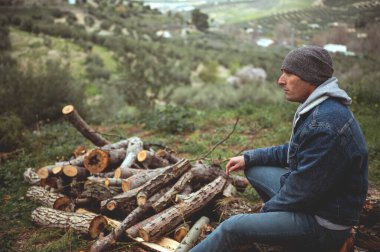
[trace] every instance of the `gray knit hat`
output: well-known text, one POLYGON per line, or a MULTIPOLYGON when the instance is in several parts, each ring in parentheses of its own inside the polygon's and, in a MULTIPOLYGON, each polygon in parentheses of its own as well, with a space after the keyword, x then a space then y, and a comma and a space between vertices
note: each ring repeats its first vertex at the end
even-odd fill
POLYGON ((318 86, 324 82, 328 79, 331 78, 334 71, 332 65, 332 60, 327 50, 317 46, 305 46, 293 50, 290 52, 288 54, 285 58, 282 65, 281 70, 286 70, 298 76, 302 79, 314 85, 318 86))

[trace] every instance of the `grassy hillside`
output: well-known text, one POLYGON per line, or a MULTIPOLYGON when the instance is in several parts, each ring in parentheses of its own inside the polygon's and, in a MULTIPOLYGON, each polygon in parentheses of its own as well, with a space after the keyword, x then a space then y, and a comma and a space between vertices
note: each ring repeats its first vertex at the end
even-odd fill
MULTIPOLYGON (((285 102, 282 91, 276 84, 282 59, 290 49, 277 46, 266 48, 257 47, 250 39, 241 39, 239 26, 230 31, 230 37, 218 29, 204 33, 196 30, 189 22, 188 17, 173 13, 162 14, 138 3, 119 5, 114 1, 95 1, 96 5, 32 8, 0 8, 0 136, 0 144, 9 147, 0 157, 0 194, 2 201, 0 212, 0 251, 76 251, 88 249, 92 241, 71 232, 38 228, 30 222, 30 213, 37 206, 24 198, 25 192, 29 185, 23 181, 22 174, 27 167, 38 168, 72 156, 72 151, 79 145, 94 147, 68 123, 61 118, 61 106, 72 102, 89 123, 112 142, 134 136, 140 136, 144 141, 165 145, 175 150, 182 157, 197 159, 205 154, 230 133, 237 117, 241 118, 235 131, 227 141, 217 147, 204 161, 220 163, 223 168, 229 157, 239 154, 242 150, 279 144, 288 141, 294 112, 297 105, 285 102), (265 70, 268 76, 264 82, 248 82, 240 89, 226 83, 226 76, 234 75, 238 69, 251 64, 265 70), (156 35, 161 29, 171 33, 170 39, 156 35)), ((297 29, 295 46, 311 40, 298 39, 305 35, 318 37, 323 32, 332 33, 322 25, 320 31, 304 28, 317 17, 328 27, 324 17, 338 12, 342 22, 352 23, 361 16, 367 23, 357 31, 368 31, 375 17, 374 11, 368 11, 365 17, 361 8, 330 9, 331 0, 325 8, 311 6, 313 1, 259 1, 252 6, 242 1, 233 5, 203 6, 202 10, 208 13, 216 13, 227 22, 245 26, 249 20, 265 16, 257 21, 269 35, 275 29, 276 23, 284 19, 297 29), (300 19, 307 19, 307 23, 302 24, 300 19), (304 12, 296 11, 306 8, 304 12)), ((360 55, 349 57, 338 54, 333 55, 336 75, 340 80, 341 86, 348 90, 354 101, 352 108, 365 133, 369 150, 371 183, 380 184, 380 108, 379 61, 376 53, 368 50, 365 39, 360 55)), ((134 246, 130 243, 120 243, 115 250, 128 250, 134 246)), ((249 188, 243 196, 256 201, 257 195, 249 188)))

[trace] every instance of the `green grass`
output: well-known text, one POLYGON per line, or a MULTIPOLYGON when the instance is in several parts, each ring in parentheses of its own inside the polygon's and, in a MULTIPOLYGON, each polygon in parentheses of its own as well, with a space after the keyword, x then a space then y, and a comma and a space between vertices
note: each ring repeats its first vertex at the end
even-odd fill
POLYGON ((103 61, 105 68, 112 73, 116 73, 118 71, 119 65, 117 61, 115 59, 113 53, 106 49, 106 48, 96 45, 95 44, 92 48, 92 52, 100 57, 103 61))
POLYGON ((298 0, 294 1, 290 0, 260 0, 258 1, 254 1, 250 3, 240 3, 228 4, 228 11, 226 11, 226 7, 223 3, 217 6, 212 6, 208 5, 201 8, 204 12, 217 21, 222 21, 226 24, 230 24, 241 23, 247 21, 256 19, 288 11, 299 10, 312 7, 313 0, 298 0))

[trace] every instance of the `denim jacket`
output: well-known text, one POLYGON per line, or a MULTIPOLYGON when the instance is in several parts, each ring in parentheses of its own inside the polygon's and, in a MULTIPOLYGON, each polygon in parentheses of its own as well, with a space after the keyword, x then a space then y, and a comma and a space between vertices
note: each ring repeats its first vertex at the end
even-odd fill
POLYGON ((358 123, 347 106, 352 101, 345 92, 338 87, 336 78, 331 78, 316 89, 304 103, 300 105, 296 113, 290 142, 279 146, 251 150, 244 152, 246 166, 262 165, 288 167, 289 171, 281 177, 281 187, 276 195, 266 202, 262 212, 285 211, 303 212, 316 215, 337 224, 350 226, 358 223, 361 210, 367 195, 368 185, 368 156, 365 139, 358 123))

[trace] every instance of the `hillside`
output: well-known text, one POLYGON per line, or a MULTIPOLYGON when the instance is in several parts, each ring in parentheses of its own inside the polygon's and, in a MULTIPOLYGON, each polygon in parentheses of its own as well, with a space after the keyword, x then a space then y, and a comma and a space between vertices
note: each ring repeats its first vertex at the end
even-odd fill
MULTIPOLYGON (((201 157, 229 134, 237 118, 241 118, 235 131, 227 141, 219 146, 203 161, 207 163, 219 163, 223 167, 229 158, 248 148, 276 145, 288 141, 296 104, 284 103, 283 94, 276 84, 283 58, 291 48, 305 44, 325 45, 331 43, 346 45, 354 55, 348 56, 342 53, 332 53, 335 64, 335 74, 353 99, 352 109, 361 125, 366 138, 369 151, 371 184, 380 184, 380 135, 378 128, 380 121, 380 87, 379 83, 380 53, 378 47, 380 14, 378 1, 351 1, 336 0, 314 1, 263 0, 255 1, 218 1, 217 5, 210 3, 196 6, 209 15, 210 29, 199 31, 191 18, 191 12, 161 12, 137 1, 107 1, 95 0, 70 6, 66 1, 33 1, 9 1, 0 5, 0 193, 2 201, 0 220, 3 224, 0 228, 0 251, 76 251, 88 249, 92 241, 71 232, 35 227, 30 220, 30 213, 37 206, 24 198, 28 186, 21 176, 27 167, 39 168, 59 160, 68 160, 77 146, 95 147, 86 140, 67 122, 63 120, 61 110, 64 105, 73 104, 90 125, 108 139, 115 141, 133 136, 143 137, 147 142, 172 148, 180 156, 195 160, 201 157), (241 78, 237 75, 247 69, 266 74, 259 79, 241 78), (273 44, 267 47, 258 46, 257 41, 263 38, 273 39, 273 44), (228 82, 237 78, 239 83, 228 82)), ((119 251, 132 251, 134 243, 122 242, 115 249, 119 251)), ((242 196, 253 201, 258 199, 256 193, 250 188, 242 196)))

